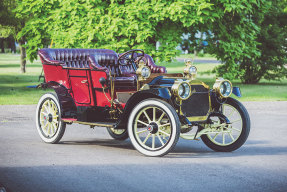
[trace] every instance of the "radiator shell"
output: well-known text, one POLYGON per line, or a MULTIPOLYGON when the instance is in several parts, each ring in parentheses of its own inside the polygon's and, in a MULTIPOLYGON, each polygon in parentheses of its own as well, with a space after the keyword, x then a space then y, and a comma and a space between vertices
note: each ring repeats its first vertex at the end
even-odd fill
POLYGON ((190 121, 202 121, 206 120, 211 109, 210 95, 209 88, 205 85, 202 84, 196 85, 191 84, 191 88, 192 94, 187 100, 183 100, 182 102, 181 109, 181 113, 187 117, 190 121))

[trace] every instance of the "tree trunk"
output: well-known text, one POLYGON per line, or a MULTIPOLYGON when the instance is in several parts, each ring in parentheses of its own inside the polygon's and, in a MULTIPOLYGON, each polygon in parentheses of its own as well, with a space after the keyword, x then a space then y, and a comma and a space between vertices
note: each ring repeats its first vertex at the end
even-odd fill
POLYGON ((0 38, 0 41, 1 53, 5 53, 4 40, 4 38, 0 38))
POLYGON ((195 45, 194 47, 194 57, 198 56, 197 55, 197 49, 196 51, 197 47, 195 45))
POLYGON ((21 73, 25 73, 26 71, 26 50, 24 46, 25 44, 25 40, 23 37, 19 40, 19 44, 21 56, 21 60, 20 67, 21 73))
POLYGON ((12 53, 16 54, 16 50, 15 41, 14 37, 11 37, 10 41, 11 51, 12 53))

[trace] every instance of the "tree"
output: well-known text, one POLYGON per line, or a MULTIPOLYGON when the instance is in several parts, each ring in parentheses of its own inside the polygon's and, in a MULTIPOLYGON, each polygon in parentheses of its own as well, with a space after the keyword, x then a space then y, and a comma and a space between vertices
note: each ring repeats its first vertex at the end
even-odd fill
POLYGON ((194 0, 113 0, 109 1, 91 0, 63 0, 59 1, 49 0, 19 0, 16 11, 18 15, 29 17, 24 28, 18 33, 18 37, 27 37, 27 54, 29 59, 32 60, 36 58, 38 49, 46 46, 48 41, 53 40, 55 43, 55 47, 76 48, 107 48, 112 49, 120 53, 129 49, 136 48, 144 49, 148 53, 160 60, 171 60, 179 53, 175 48, 182 41, 181 36, 185 31, 200 31, 209 34, 208 42, 210 46, 209 51, 214 54, 225 63, 226 68, 235 73, 227 73, 226 77, 233 78, 242 74, 244 70, 239 67, 238 62, 243 60, 246 56, 252 58, 260 55, 256 40, 256 35, 259 29, 251 17, 252 13, 258 9, 264 0, 231 0, 227 1, 223 0, 204 0, 200 1, 194 0), (157 50, 156 42, 161 43, 157 50))
POLYGON ((222 34, 222 30, 216 31, 215 29, 215 35, 213 39, 219 39, 220 42, 217 50, 213 48, 213 52, 226 64, 217 68, 217 73, 222 76, 233 79, 234 78, 240 78, 243 82, 248 84, 253 83, 258 83, 263 78, 270 80, 275 79, 279 80, 287 76, 287 71, 285 66, 283 65, 287 63, 287 27, 287 15, 284 9, 287 6, 286 1, 274 0, 270 1, 262 1, 261 6, 259 7, 254 7, 254 11, 250 14, 246 15, 247 22, 242 23, 242 27, 238 30, 237 26, 234 26, 228 30, 230 22, 234 22, 240 24, 238 21, 238 14, 230 15, 231 20, 227 18, 225 19, 222 28, 226 29, 226 35, 222 34), (232 54, 228 54, 227 52, 230 48, 229 46, 239 48, 232 54), (226 39, 230 39, 231 43, 227 43, 226 39), (240 40, 240 38, 236 38, 236 36, 246 40, 240 40), (239 30, 244 30, 243 33, 239 30), (224 41, 222 40, 225 35, 224 41))
MULTIPOLYGON (((17 7, 17 4, 15 0, 4 0, 0 2, 0 31, 2 31, 2 33, 9 33, 9 35, 13 35, 16 40, 16 34, 20 32, 25 25, 25 18, 21 16, 16 18, 16 14, 12 11, 17 7)), ((26 73, 26 53, 25 44, 26 40, 25 36, 22 36, 17 39, 20 47, 21 58, 20 69, 22 73, 26 73)))
POLYGON ((283 10, 287 5, 286 1, 276 0, 271 0, 267 5, 267 9, 265 13, 256 12, 254 16, 254 21, 260 28, 256 39, 258 43, 257 47, 260 51, 260 56, 256 58, 250 58, 246 57, 241 63, 240 67, 244 72, 242 76, 240 77, 244 83, 258 83, 260 79, 264 78, 268 80, 279 80, 287 76, 287 68, 283 65, 287 64, 287 13, 283 10))

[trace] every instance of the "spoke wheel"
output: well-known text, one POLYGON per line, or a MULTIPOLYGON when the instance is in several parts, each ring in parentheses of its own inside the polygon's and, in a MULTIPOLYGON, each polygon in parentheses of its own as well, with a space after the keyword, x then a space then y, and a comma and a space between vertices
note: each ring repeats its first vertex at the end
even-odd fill
POLYGON ((65 125, 66 124, 61 121, 61 111, 58 99, 56 95, 52 93, 47 93, 42 96, 39 101, 37 106, 36 117, 36 126, 39 134, 43 141, 47 142, 48 143, 58 143, 62 137, 64 133, 65 129, 65 125))
POLYGON ((132 143, 137 150, 145 155, 150 156, 162 156, 168 153, 176 144, 178 140, 180 131, 180 126, 178 116, 174 109, 167 103, 163 101, 156 99, 147 99, 138 104, 133 110, 130 116, 128 124, 128 129, 130 138, 132 143))
POLYGON ((249 134, 250 130, 250 118, 247 111, 243 105, 238 101, 232 98, 228 98, 227 102, 222 105, 220 111, 223 115, 227 117, 231 124, 227 124, 222 118, 215 117, 211 117, 212 125, 205 124, 205 128, 213 127, 213 132, 201 136, 202 140, 207 146, 216 151, 220 151, 224 152, 233 151, 237 149, 242 146, 245 142, 249 134))
POLYGON ((110 136, 115 139, 118 140, 124 140, 128 138, 128 133, 127 129, 121 129, 107 128, 107 130, 110 136))

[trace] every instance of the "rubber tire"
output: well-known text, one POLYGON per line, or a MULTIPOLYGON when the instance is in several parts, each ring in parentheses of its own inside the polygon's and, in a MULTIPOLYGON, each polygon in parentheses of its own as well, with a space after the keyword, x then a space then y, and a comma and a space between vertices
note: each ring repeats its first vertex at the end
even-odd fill
POLYGON ((66 128, 66 124, 62 121, 61 120, 61 109, 57 95, 53 93, 47 93, 43 95, 42 96, 38 103, 36 111, 36 126, 39 134, 42 140, 47 143, 55 144, 59 142, 63 136, 66 128), (53 137, 49 138, 45 137, 42 132, 39 123, 39 114, 41 105, 48 99, 50 99, 54 101, 58 109, 59 113, 59 125, 57 131, 53 137))
POLYGON ((152 98, 154 99, 147 99, 142 101, 138 104, 135 106, 130 115, 128 122, 128 131, 129 137, 135 149, 139 151, 141 153, 147 156, 155 157, 159 156, 163 156, 170 152, 175 146, 176 145, 180 135, 180 121, 178 116, 176 112, 172 106, 166 102, 159 99, 152 98), (166 146, 159 150, 155 151, 151 151, 144 148, 138 143, 135 137, 133 130, 133 122, 139 110, 150 105, 159 107, 165 111, 168 115, 171 121, 172 127, 172 132, 175 134, 172 134, 169 142, 166 146))
POLYGON ((235 99, 230 97, 230 98, 227 99, 226 103, 232 106, 237 109, 237 110, 240 114, 242 119, 242 131, 238 139, 233 143, 229 145, 225 146, 221 146, 214 143, 206 136, 208 135, 202 135, 201 138, 204 143, 211 149, 215 151, 222 152, 230 152, 236 150, 242 146, 246 141, 249 135, 250 129, 250 118, 248 113, 246 109, 243 105, 242 103, 235 99))
POLYGON ((107 128, 107 130, 110 136, 116 140, 125 140, 129 137, 127 129, 121 134, 116 134, 109 128, 107 128))

